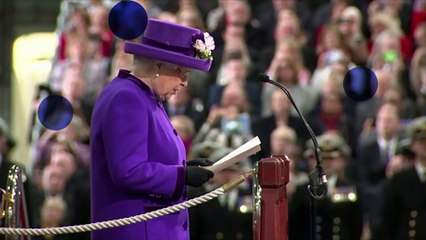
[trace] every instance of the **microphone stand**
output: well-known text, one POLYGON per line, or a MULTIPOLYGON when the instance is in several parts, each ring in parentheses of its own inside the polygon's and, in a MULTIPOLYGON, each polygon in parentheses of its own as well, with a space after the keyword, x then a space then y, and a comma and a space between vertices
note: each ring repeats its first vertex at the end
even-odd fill
POLYGON ((308 191, 310 194, 310 209, 311 239, 315 240, 316 238, 315 230, 316 222, 316 200, 322 200, 326 195, 328 190, 327 187, 327 179, 323 169, 322 162, 320 155, 320 150, 314 133, 310 126, 304 117, 300 112, 289 91, 285 86, 275 81, 270 79, 269 76, 261 72, 258 76, 258 80, 262 82, 266 82, 271 84, 281 89, 285 93, 309 132, 314 145, 315 153, 316 165, 315 170, 308 174, 309 180, 308 191))

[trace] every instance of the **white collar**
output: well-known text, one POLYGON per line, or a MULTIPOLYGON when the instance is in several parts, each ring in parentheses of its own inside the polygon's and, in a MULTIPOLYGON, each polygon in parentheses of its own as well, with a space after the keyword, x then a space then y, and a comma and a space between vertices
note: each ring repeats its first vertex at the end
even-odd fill
POLYGON ((332 177, 331 175, 327 181, 328 188, 331 189, 335 188, 337 181, 338 177, 337 179, 337 175, 332 175, 332 177))
POLYGON ((421 182, 425 182, 426 180, 425 174, 426 172, 426 167, 425 167, 418 161, 416 161, 415 164, 415 168, 419 177, 419 178, 421 182))
POLYGON ((383 137, 379 136, 377 138, 378 143, 380 148, 383 149, 385 148, 388 143, 390 145, 388 146, 391 154, 393 155, 395 152, 398 140, 398 138, 396 136, 391 139, 388 141, 386 141, 383 137))

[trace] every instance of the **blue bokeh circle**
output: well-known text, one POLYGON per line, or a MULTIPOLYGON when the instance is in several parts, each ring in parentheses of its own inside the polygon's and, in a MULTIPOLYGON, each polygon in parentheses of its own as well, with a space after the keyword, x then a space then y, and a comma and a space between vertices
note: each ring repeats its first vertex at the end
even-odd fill
POLYGON ((343 83, 344 90, 347 96, 353 100, 358 101, 364 101, 373 97, 377 90, 378 86, 378 81, 376 76, 373 71, 369 68, 365 67, 355 67, 346 73, 343 83))
POLYGON ((73 109, 71 104, 65 97, 58 95, 51 95, 42 100, 38 108, 37 114, 39 119, 43 126, 51 130, 61 130, 69 125, 73 117, 73 109))
POLYGON ((111 31, 118 37, 122 39, 129 40, 137 38, 144 33, 148 22, 148 16, 146 11, 139 3, 128 0, 124 0, 126 1, 121 1, 114 5, 109 14, 108 20, 111 31))

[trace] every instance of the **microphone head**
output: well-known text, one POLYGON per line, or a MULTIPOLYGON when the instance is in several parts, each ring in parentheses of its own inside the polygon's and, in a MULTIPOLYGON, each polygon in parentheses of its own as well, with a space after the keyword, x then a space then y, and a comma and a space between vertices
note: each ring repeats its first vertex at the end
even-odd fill
POLYGON ((259 73, 257 77, 258 81, 263 82, 268 82, 270 79, 268 75, 264 73, 259 73))

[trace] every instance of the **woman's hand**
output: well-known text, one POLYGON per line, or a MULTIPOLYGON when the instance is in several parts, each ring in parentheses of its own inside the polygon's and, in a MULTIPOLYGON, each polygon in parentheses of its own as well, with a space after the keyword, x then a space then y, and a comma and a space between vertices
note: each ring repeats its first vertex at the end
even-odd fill
POLYGON ((189 166, 185 168, 185 179, 186 185, 187 185, 195 187, 199 187, 206 182, 213 178, 214 174, 213 172, 209 170, 202 167, 194 166, 189 166))

